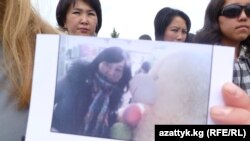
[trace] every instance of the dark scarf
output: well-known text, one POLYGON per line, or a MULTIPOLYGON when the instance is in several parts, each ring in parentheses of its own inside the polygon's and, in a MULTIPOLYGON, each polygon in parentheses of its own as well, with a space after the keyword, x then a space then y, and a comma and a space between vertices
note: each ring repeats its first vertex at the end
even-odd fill
POLYGON ((85 135, 87 135, 99 137, 104 137, 108 131, 109 124, 108 121, 109 104, 110 100, 110 96, 114 87, 114 85, 108 82, 103 78, 101 74, 96 73, 95 78, 93 82, 94 88, 92 95, 92 101, 90 105, 87 113, 85 117, 84 131, 83 131, 85 135))

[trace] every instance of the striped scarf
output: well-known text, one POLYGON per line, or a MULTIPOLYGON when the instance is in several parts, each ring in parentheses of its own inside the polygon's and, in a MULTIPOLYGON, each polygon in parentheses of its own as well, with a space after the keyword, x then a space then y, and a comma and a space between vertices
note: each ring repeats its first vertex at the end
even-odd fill
POLYGON ((108 121, 109 103, 110 101, 109 97, 111 94, 114 86, 106 81, 105 80, 101 75, 97 73, 95 76, 94 84, 96 85, 96 88, 93 93, 93 98, 88 110, 88 111, 84 119, 85 124, 84 125, 84 132, 83 130, 84 135, 88 135, 98 137, 103 137, 107 134, 109 125, 108 121))

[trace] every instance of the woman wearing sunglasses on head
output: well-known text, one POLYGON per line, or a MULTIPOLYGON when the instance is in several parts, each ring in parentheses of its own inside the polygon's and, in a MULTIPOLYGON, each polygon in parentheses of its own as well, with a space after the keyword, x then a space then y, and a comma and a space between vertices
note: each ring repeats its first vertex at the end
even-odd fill
POLYGON ((211 0, 206 10, 205 16, 205 20, 203 28, 196 34, 195 38, 195 42, 209 44, 215 44, 227 46, 231 46, 235 48, 235 61, 233 79, 234 84, 230 83, 225 84, 222 90, 223 96, 226 106, 224 107, 213 107, 211 110, 211 115, 215 122, 223 124, 250 124, 250 99, 248 95, 250 95, 250 42, 250 0, 211 0))

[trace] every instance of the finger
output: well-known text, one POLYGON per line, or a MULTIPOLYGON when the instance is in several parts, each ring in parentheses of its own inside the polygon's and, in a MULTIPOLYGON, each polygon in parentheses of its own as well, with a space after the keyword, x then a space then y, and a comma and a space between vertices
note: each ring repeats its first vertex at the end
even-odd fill
POLYGON ((222 91, 223 97, 226 105, 233 107, 243 108, 249 110, 250 112, 250 98, 245 91, 244 91, 239 87, 232 83, 227 83, 223 86, 222 91))
POLYGON ((225 107, 217 106, 215 106, 211 108, 210 113, 211 117, 215 123, 220 124, 250 124, 250 112, 247 110, 241 108, 225 107))

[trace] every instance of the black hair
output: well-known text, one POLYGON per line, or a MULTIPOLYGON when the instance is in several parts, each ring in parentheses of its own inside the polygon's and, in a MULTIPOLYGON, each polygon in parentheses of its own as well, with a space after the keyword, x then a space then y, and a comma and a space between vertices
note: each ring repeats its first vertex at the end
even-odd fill
POLYGON ((152 39, 148 34, 144 34, 140 36, 139 39, 140 40, 152 40, 152 39))
POLYGON ((190 43, 194 43, 193 42, 195 36, 196 35, 192 33, 188 33, 187 37, 186 42, 190 43))
MULTIPOLYGON (((104 61, 107 62, 112 63, 116 63, 120 62, 124 60, 127 61, 128 57, 124 50, 118 47, 108 47, 101 51, 98 55, 90 64, 92 70, 94 71, 98 70, 99 64, 104 61)), ((131 70, 131 66, 129 66, 126 62, 126 66, 125 64, 123 75, 121 79, 118 83, 118 85, 123 91, 126 87, 126 91, 128 88, 130 78, 131 80, 132 75, 131 70)))
MULTIPOLYGON (((66 18, 67 13, 72 3, 74 6, 77 0, 59 0, 56 10, 56 19, 59 26, 59 27, 63 29, 64 27, 64 25, 66 18)), ((92 8, 93 8, 97 15, 98 22, 95 32, 98 33, 102 25, 102 12, 101 5, 99 0, 81 0, 86 3, 92 8)))
POLYGON ((150 63, 146 61, 142 63, 141 67, 142 71, 143 69, 145 73, 148 73, 151 67, 150 63))
POLYGON ((158 40, 163 41, 164 35, 165 30, 176 16, 179 16, 185 20, 187 28, 187 36, 189 32, 191 27, 191 23, 190 19, 187 14, 184 13, 184 12, 177 9, 175 9, 168 7, 164 7, 166 8, 163 8, 159 11, 158 12, 155 17, 154 21, 155 35, 155 40, 158 40))
POLYGON ((221 9, 225 3, 224 0, 211 0, 206 9, 204 21, 204 25, 203 25, 202 29, 201 29, 197 32, 195 37, 194 40, 195 42, 207 44, 216 44, 220 43, 221 37, 221 32, 218 21, 219 14, 220 16, 221 9))

